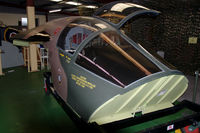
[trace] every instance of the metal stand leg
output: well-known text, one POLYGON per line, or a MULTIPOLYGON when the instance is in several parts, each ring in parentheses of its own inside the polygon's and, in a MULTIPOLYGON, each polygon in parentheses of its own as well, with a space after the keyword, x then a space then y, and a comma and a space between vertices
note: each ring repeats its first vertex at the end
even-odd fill
POLYGON ((1 52, 2 52, 0 48, 0 75, 3 75, 2 68, 1 56, 1 52))
POLYGON ((195 102, 196 102, 196 96, 198 83, 199 71, 197 71, 199 70, 195 71, 195 84, 193 92, 193 97, 192 101, 195 102))

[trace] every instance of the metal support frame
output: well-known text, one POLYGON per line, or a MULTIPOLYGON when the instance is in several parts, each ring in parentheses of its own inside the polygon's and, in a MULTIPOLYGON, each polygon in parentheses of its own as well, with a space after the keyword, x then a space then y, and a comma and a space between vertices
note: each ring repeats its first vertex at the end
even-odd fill
POLYGON ((77 115, 59 96, 56 92, 53 87, 53 83, 51 83, 50 79, 51 75, 50 72, 46 72, 45 74, 44 72, 44 77, 49 90, 55 98, 60 105, 61 105, 64 110, 77 126, 78 125, 81 129, 82 127, 81 131, 89 131, 98 133, 99 132, 105 132, 103 133, 110 132, 115 132, 118 130, 132 126, 139 125, 137 124, 142 124, 145 122, 151 121, 168 116, 172 114, 174 114, 183 109, 188 109, 192 111, 193 113, 182 117, 182 118, 171 121, 167 123, 156 125, 156 126, 141 130, 140 132, 148 133, 150 132, 157 133, 166 132, 170 132, 180 128, 182 128, 186 126, 191 125, 200 121, 200 105, 194 103, 189 101, 185 100, 177 104, 170 108, 165 109, 142 115, 136 116, 135 117, 109 123, 101 125, 99 125, 96 123, 87 123, 84 121, 79 117, 77 115), (169 129, 168 128, 168 127, 174 127, 169 129))
POLYGON ((49 69, 48 58, 48 51, 44 48, 40 48, 40 52, 41 62, 41 69, 44 69, 45 67, 45 62, 48 70, 49 69))

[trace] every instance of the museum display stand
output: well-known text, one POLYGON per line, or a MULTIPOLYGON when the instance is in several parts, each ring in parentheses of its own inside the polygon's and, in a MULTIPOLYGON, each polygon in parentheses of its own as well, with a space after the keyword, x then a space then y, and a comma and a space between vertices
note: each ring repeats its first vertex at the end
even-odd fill
POLYGON ((40 48, 38 48, 36 43, 32 42, 29 47, 23 47, 23 51, 24 65, 25 66, 28 68, 28 72, 31 72, 38 71, 38 68, 39 64, 42 65, 42 61, 40 52, 40 48), (36 55, 37 59, 35 60, 36 59, 31 59, 32 55, 31 57, 31 52, 32 52, 30 48, 31 45, 32 46, 35 45, 36 45, 36 55), (32 68, 36 68, 37 69, 32 69, 32 68))

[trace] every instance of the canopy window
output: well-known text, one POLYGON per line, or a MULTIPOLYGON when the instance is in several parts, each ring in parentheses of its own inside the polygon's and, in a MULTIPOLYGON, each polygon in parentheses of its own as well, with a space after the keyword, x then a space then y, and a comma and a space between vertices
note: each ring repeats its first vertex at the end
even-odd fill
POLYGON ((133 82, 139 79, 157 72, 161 71, 157 66, 143 55, 128 42, 117 33, 114 31, 107 31, 109 32, 101 33, 95 38, 86 45, 79 54, 76 60, 76 63, 88 70, 102 77, 107 80, 116 84, 122 87, 124 87, 133 82))

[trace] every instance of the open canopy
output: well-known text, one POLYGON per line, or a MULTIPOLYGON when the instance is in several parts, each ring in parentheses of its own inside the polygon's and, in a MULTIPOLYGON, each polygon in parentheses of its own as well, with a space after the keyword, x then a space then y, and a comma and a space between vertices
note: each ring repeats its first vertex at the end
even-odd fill
POLYGON ((156 65, 138 50, 134 46, 134 44, 132 44, 116 29, 102 21, 98 19, 94 18, 95 19, 87 18, 81 18, 73 21, 68 24, 63 30, 58 41, 57 46, 70 55, 75 56, 77 55, 75 62, 79 65, 101 77, 118 85, 124 87, 137 80, 153 73, 161 71, 156 65), (93 34, 98 32, 97 36, 91 37, 93 34), (87 43, 83 42, 88 39, 87 43))
POLYGON ((148 14, 152 16, 156 16, 160 13, 158 11, 152 10, 143 6, 128 2, 120 1, 117 1, 107 4, 98 10, 97 11, 94 15, 95 16, 102 18, 114 24, 121 25, 127 21, 135 16, 141 15, 144 14, 148 14))

